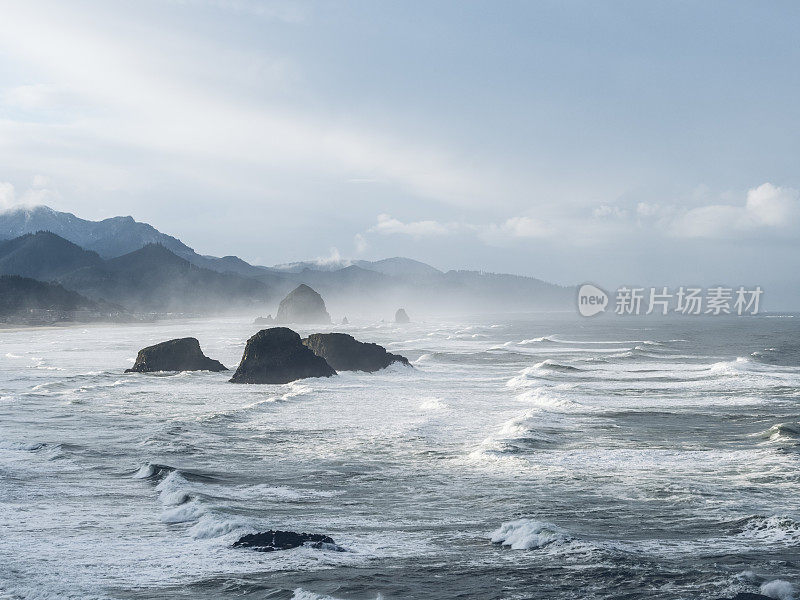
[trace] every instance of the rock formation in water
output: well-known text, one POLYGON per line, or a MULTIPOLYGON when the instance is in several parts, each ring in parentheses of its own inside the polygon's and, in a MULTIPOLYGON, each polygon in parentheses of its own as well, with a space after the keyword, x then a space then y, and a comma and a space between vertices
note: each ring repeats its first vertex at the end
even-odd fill
POLYGON ((303 546, 320 549, 343 551, 329 536, 318 534, 297 533, 291 531, 269 530, 269 531, 243 535, 232 546, 236 548, 247 548, 260 552, 269 552, 292 549, 303 546))
POLYGON ((406 324, 410 322, 410 319, 406 312, 403 308, 399 308, 396 312, 394 322, 401 324, 406 324))
POLYGON ((166 341, 140 350, 133 367, 124 372, 192 371, 204 370, 217 372, 227 370, 227 368, 219 362, 204 355, 196 338, 190 337, 166 341))
POLYGON ((270 325, 275 323, 275 321, 270 313, 267 317, 262 317, 260 316, 253 320, 253 325, 259 326, 270 325))
POLYGON ((275 321, 280 324, 296 323, 301 324, 329 324, 331 320, 323 299, 317 292, 305 284, 302 284, 291 292, 280 302, 275 321))
POLYGON ((349 321, 347 317, 345 316, 342 321, 341 324, 344 325, 348 325, 349 323, 349 321))
POLYGON ((317 377, 329 377, 337 373, 323 358, 318 356, 303 344, 299 335, 292 330, 284 327, 277 327, 259 331, 247 341, 242 360, 230 381, 234 383, 281 384, 304 378, 317 377))
POLYGON ((303 344, 309 348, 318 356, 324 358, 329 365, 338 371, 360 371, 373 372, 384 368, 395 362, 410 366, 408 359, 400 355, 389 353, 381 346, 377 344, 360 342, 350 335, 342 333, 316 333, 303 340, 303 344))

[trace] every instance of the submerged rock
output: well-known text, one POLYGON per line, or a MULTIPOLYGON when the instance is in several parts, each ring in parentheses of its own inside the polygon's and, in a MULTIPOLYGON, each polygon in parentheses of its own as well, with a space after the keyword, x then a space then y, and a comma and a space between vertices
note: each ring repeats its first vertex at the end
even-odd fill
POLYGON ((124 372, 192 371, 204 370, 217 372, 228 370, 223 364, 204 355, 196 338, 188 337, 189 338, 174 339, 144 348, 138 354, 134 366, 124 372))
POLYGON ((304 378, 317 377, 329 377, 337 373, 324 359, 317 355, 303 344, 299 335, 292 330, 284 327, 276 327, 259 331, 247 341, 242 359, 230 382, 234 383, 281 384, 304 378))
POLYGON ((273 318, 271 314, 266 317, 262 317, 260 316, 253 320, 253 324, 258 326, 274 324, 275 320, 273 318))
POLYGON ((350 335, 342 333, 316 333, 303 340, 303 344, 309 348, 317 355, 325 359, 329 365, 338 371, 360 371, 373 372, 384 368, 395 362, 410 366, 408 359, 400 355, 389 353, 381 346, 377 344, 360 342, 350 335))
POLYGON ((248 548, 260 552, 268 552, 284 550, 305 546, 320 549, 343 551, 328 535, 299 533, 289 531, 272 530, 253 534, 246 534, 233 543, 233 547, 248 548))
POLYGON ((331 320, 323 299, 317 292, 305 284, 302 284, 291 292, 280 302, 275 321, 280 324, 298 323, 303 324, 330 324, 331 320))
POLYGON ((394 322, 400 324, 406 324, 410 322, 410 319, 406 312, 403 308, 399 308, 396 312, 394 322))

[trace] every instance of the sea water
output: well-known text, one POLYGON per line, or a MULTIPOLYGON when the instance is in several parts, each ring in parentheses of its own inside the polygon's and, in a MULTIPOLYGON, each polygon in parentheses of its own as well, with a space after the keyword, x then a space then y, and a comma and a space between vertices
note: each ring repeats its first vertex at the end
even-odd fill
POLYGON ((141 347, 175 337, 196 336, 206 354, 235 369, 247 338, 257 330, 248 319, 186 320, 143 325, 101 325, 0 331, 0 597, 5 598, 481 598, 716 598, 757 591, 786 600, 800 591, 800 317, 616 319, 545 314, 424 321, 402 326, 377 322, 298 330, 302 335, 321 330, 343 331, 409 357, 414 368, 396 365, 377 373, 342 373, 330 379, 309 379, 284 385, 238 385, 227 383, 230 373, 124 374, 141 347), (270 529, 327 534, 346 550, 302 548, 262 554, 231 546, 243 534, 270 529))

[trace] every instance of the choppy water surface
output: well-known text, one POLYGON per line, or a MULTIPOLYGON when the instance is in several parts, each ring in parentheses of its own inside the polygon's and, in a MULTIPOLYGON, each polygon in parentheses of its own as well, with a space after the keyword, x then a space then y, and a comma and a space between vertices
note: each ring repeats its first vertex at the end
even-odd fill
POLYGON ((785 596, 800 585, 800 318, 621 320, 542 315, 528 318, 335 327, 408 356, 416 368, 306 380, 282 386, 229 385, 226 373, 124 374, 140 347, 174 337, 197 336, 206 354, 234 368, 254 327, 244 320, 174 322, 143 326, 101 326, 0 332, 0 598, 215 598, 236 595, 251 598, 715 598, 768 585, 767 592, 785 596), (242 534, 270 528, 330 534, 347 552, 307 548, 264 554, 230 547, 242 534))

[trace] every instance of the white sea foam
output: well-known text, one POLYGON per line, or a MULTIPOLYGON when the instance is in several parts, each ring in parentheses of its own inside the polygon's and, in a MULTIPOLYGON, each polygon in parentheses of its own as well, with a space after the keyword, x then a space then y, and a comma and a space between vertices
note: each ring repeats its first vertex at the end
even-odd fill
POLYGON ((242 534, 249 530, 251 532, 255 530, 252 523, 245 519, 227 516, 205 511, 198 516, 197 521, 194 525, 190 527, 188 532, 191 537, 198 540, 215 538, 219 538, 235 532, 242 534))
POLYGON ((439 398, 435 397, 424 397, 418 406, 419 410, 424 411, 439 411, 447 409, 448 405, 439 398))
POLYGON ((789 582, 784 580, 776 579, 763 583, 760 587, 760 592, 764 595, 777 600, 795 600, 795 595, 794 586, 789 582))
POLYGON ((490 534, 490 538, 493 543, 500 544, 516 550, 527 550, 541 547, 554 542, 567 540, 568 536, 558 527, 551 523, 524 518, 504 523, 497 529, 490 534))
POLYGON ((748 519, 737 537, 764 544, 787 545, 791 546, 800 545, 800 523, 790 518, 782 516, 758 517, 748 519))
POLYGON ((266 484, 258 484, 253 486, 249 486, 236 495, 282 501, 282 500, 291 501, 306 500, 324 498, 331 498, 342 494, 344 492, 333 490, 324 490, 293 488, 285 486, 273 486, 266 484))

